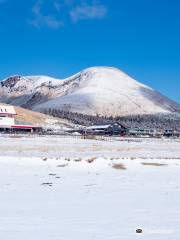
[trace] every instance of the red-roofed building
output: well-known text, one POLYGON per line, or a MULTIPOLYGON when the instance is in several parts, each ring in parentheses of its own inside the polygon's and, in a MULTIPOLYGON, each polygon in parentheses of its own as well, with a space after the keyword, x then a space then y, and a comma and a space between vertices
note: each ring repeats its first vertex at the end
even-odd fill
POLYGON ((38 132, 42 130, 42 128, 38 126, 28 125, 17 125, 15 122, 15 117, 17 114, 14 107, 12 106, 4 106, 0 105, 0 131, 10 132, 38 132))

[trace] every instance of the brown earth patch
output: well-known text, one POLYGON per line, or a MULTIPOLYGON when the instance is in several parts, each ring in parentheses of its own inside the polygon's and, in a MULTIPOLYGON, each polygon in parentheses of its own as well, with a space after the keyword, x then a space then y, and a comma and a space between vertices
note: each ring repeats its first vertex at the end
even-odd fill
POLYGON ((89 159, 88 158, 87 162, 90 163, 94 162, 96 159, 96 157, 94 157, 89 159))
POLYGON ((59 164, 61 165, 57 165, 57 167, 63 167, 61 168, 68 166, 68 164, 59 164))
POLYGON ((163 166, 168 166, 168 164, 154 163, 150 163, 142 162, 141 164, 145 166, 154 166, 158 167, 163 166))
POLYGON ((122 165, 124 164, 117 163, 115 164, 114 164, 111 166, 115 169, 120 170, 126 170, 127 169, 126 166, 122 165))

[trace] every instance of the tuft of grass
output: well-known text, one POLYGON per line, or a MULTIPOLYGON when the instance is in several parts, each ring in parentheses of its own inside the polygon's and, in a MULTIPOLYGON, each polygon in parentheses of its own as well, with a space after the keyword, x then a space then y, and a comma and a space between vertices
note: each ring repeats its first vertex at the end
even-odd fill
POLYGON ((81 139, 96 140, 98 140, 97 136, 93 135, 83 135, 85 136, 81 136, 81 139))
POLYGON ((76 162, 81 162, 83 160, 81 158, 77 158, 73 160, 76 162))
POLYGON ((65 158, 65 162, 66 161, 70 162, 72 160, 69 158, 65 158))
POLYGON ((158 167, 163 166, 168 166, 168 164, 154 163, 150 163, 142 162, 141 164, 145 166, 154 166, 158 167))
POLYGON ((21 138, 24 136, 18 135, 9 135, 9 138, 18 138, 16 139, 21 138))
POLYGON ((89 163, 93 163, 96 159, 96 157, 92 157, 94 158, 87 159, 88 164, 89 163))
POLYGON ((117 164, 113 164, 112 166, 114 169, 121 170, 126 170, 127 169, 125 165, 124 167, 124 165, 120 163, 115 163, 117 164))
POLYGON ((65 167, 69 165, 67 164, 59 164, 61 165, 57 165, 57 167, 65 167))
POLYGON ((45 182, 40 185, 47 186, 52 186, 54 184, 50 182, 45 182))

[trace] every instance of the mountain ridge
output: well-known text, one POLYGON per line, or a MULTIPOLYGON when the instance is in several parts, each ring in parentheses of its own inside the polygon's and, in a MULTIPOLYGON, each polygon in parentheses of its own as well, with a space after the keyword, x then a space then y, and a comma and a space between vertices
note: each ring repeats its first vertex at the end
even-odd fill
POLYGON ((180 104, 164 96, 160 93, 149 87, 133 79, 119 69, 112 67, 91 67, 80 72, 68 78, 62 79, 57 79, 45 76, 24 76, 26 77, 17 76, 11 77, 0 82, 0 101, 20 106, 37 111, 44 112, 48 109, 56 109, 66 111, 82 113, 88 115, 115 116, 121 116, 143 114, 152 114, 163 113, 167 114, 176 113, 180 113, 180 104))

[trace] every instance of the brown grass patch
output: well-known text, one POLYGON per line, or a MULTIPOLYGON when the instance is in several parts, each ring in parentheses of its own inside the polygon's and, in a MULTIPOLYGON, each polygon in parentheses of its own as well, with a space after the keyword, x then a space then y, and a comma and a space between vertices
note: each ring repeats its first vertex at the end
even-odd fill
POLYGON ((61 168, 68 166, 68 164, 59 164, 61 165, 57 165, 57 167, 63 167, 61 168))
POLYGON ((124 164, 116 163, 118 164, 114 164, 111 166, 115 169, 120 170, 126 170, 127 169, 126 166, 122 165, 124 164))
POLYGON ((168 166, 168 164, 154 163, 150 163, 142 162, 141 164, 145 166, 154 166, 158 167, 163 166, 168 166))
POLYGON ((87 162, 90 163, 94 162, 96 159, 96 157, 94 157, 89 159, 88 158, 87 162))
POLYGON ((48 186, 52 186, 54 184, 50 182, 45 182, 40 185, 48 186))
MULTIPOLYGON (((26 109, 21 107, 15 106, 14 105, 17 115, 15 117, 16 122, 19 124, 27 124, 40 125, 45 124, 49 121, 55 123, 62 123, 62 121, 67 126, 69 126, 69 121, 62 119, 51 116, 47 114, 45 114, 38 112, 26 109)), ((7 105, 9 104, 3 103, 0 105, 7 105)))
POLYGON ((77 158, 73 160, 76 162, 81 162, 83 160, 81 158, 77 158))
POLYGON ((14 138, 19 139, 17 138, 22 138, 22 136, 20 135, 10 135, 9 138, 14 138))

